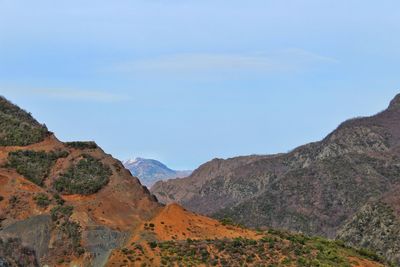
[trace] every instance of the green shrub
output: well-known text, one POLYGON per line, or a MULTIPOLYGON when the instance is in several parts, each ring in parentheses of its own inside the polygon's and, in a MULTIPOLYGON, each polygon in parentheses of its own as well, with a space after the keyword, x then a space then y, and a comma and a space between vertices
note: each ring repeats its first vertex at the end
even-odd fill
POLYGON ((38 152, 29 150, 20 150, 18 151, 10 152, 8 156, 8 163, 6 166, 14 169, 20 174, 37 185, 42 186, 44 181, 48 176, 55 162, 58 158, 67 157, 69 152, 63 151, 58 151, 47 153, 43 151, 38 152))
POLYGON ((293 234, 289 236, 286 239, 294 243, 298 243, 304 245, 305 243, 308 239, 306 236, 298 234, 293 234))
POLYGON ((17 106, 8 101, 4 97, 0 96, 0 146, 24 146, 40 142, 44 140, 44 138, 50 134, 48 131, 46 126, 38 123, 31 115, 31 114, 23 110, 17 106))
POLYGON ((225 226, 227 225, 231 225, 234 226, 235 224, 233 220, 230 218, 226 217, 222 219, 221 218, 220 223, 225 226))
POLYGON ((375 261, 382 262, 381 256, 380 258, 375 252, 374 252, 364 248, 362 248, 356 252, 360 253, 359 254, 368 258, 375 261))
POLYGON ((38 193, 38 194, 34 196, 34 199, 36 203, 39 207, 45 208, 49 206, 50 202, 50 200, 47 195, 42 193, 38 193))
POLYGON ((59 205, 55 207, 51 210, 51 216, 54 222, 62 218, 67 219, 72 215, 73 211, 73 207, 71 206, 63 206, 59 205))
POLYGON ((9 198, 9 202, 11 205, 16 204, 19 200, 20 199, 16 196, 14 195, 9 198))
POLYGON ((61 197, 59 194, 55 194, 53 197, 57 204, 58 205, 62 206, 65 202, 61 197))
POLYGON ((98 148, 98 145, 94 142, 90 141, 86 142, 79 141, 76 141, 72 142, 66 142, 65 145, 71 148, 78 149, 94 149, 98 148))
POLYGON ((98 192, 102 188, 109 182, 109 177, 113 174, 110 168, 91 156, 85 154, 82 159, 76 164, 71 167, 54 182, 54 188, 59 192, 65 194, 76 194, 87 195, 92 194, 98 192))
POLYGON ((155 249, 158 245, 156 241, 152 241, 148 243, 151 249, 155 249))

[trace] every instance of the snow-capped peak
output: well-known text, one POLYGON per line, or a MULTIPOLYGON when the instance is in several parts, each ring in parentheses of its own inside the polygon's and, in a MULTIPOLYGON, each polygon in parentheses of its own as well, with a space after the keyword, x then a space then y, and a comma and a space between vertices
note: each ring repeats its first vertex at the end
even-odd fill
POLYGON ((140 159, 139 157, 135 157, 137 158, 129 159, 123 162, 124 165, 130 165, 138 162, 140 159))

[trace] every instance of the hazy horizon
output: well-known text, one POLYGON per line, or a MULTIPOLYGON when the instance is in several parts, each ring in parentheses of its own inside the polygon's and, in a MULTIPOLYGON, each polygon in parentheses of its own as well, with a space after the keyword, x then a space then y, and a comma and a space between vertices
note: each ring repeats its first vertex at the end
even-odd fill
POLYGON ((299 145, 321 139, 345 120, 353 117, 372 115, 386 108, 392 98, 399 92, 400 32, 399 1, 319 1, 315 0, 293 1, 180 1, 84 1, 0 1, 0 94, 32 113, 62 140, 94 140, 107 152, 122 160, 134 157, 153 158, 162 162, 172 169, 194 169, 203 163, 216 157, 223 158, 252 154, 269 154, 289 151, 299 145))

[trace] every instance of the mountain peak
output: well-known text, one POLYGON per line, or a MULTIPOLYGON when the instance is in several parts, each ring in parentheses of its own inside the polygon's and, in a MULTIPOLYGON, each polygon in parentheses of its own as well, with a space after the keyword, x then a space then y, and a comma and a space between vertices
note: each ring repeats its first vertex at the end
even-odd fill
POLYGON ((131 159, 123 162, 124 166, 135 176, 139 178, 142 183, 150 188, 154 183, 160 180, 164 180, 168 179, 185 177, 190 175, 192 171, 179 171, 171 169, 161 162, 157 160, 152 159, 148 159, 137 157, 135 159, 131 159))
POLYGON ((125 165, 128 165, 136 163, 141 159, 139 158, 133 158, 129 159, 125 161, 123 161, 124 166, 125 165))
POLYGON ((390 101, 389 109, 399 109, 400 107, 400 94, 397 94, 391 102, 390 101))

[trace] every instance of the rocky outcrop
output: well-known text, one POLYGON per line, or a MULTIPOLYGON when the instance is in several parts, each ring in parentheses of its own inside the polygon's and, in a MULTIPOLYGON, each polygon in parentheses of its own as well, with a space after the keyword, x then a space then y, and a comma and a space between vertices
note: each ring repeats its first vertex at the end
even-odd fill
POLYGON ((381 256, 385 258, 390 262, 397 266, 400 266, 400 215, 399 211, 400 197, 398 194, 400 188, 396 188, 379 200, 367 204, 360 209, 339 231, 337 238, 343 240, 347 245, 360 248, 366 248, 375 251, 381 256))
POLYGON ((87 227, 85 231, 84 230, 83 240, 86 250, 90 253, 93 260, 91 261, 92 266, 102 266, 106 265, 109 256, 114 249, 121 248, 129 236, 129 232, 124 232, 113 230, 107 227, 101 226, 90 226, 92 227, 87 227))
POLYGON ((0 238, 0 267, 39 267, 38 261, 37 261, 34 250, 23 245, 20 239, 8 238, 4 239, 0 238))
POLYGON ((16 238, 20 239, 25 246, 35 249, 35 252, 38 259, 42 258, 48 253, 52 227, 52 221, 50 215, 38 215, 40 216, 35 216, 22 221, 19 221, 4 228, 0 233, 0 237, 5 238, 16 238))

